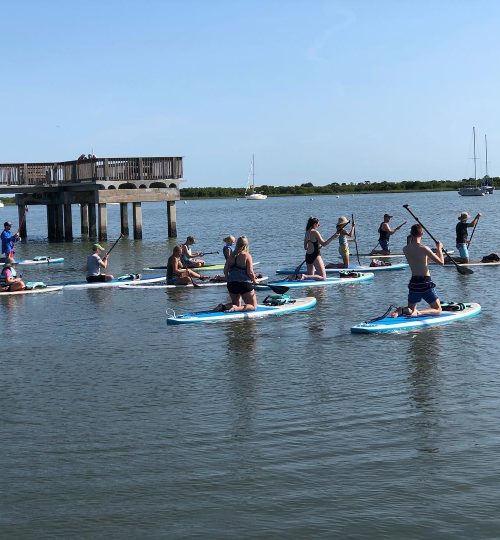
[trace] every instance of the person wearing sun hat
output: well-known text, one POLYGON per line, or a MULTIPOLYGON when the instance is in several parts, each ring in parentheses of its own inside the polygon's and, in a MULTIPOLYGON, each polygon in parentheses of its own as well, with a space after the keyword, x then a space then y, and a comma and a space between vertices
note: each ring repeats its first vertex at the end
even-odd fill
POLYGON ((481 215, 479 212, 474 219, 469 224, 467 221, 470 216, 467 212, 463 211, 458 218, 458 222, 456 226, 456 246, 459 253, 459 258, 455 257, 459 262, 464 263, 468 263, 469 259, 468 244, 469 246, 468 237, 468 228, 473 227, 476 225, 481 215))
POLYGON ((342 258, 343 262, 343 267, 348 269, 349 265, 349 253, 348 238, 352 237, 353 232, 355 228, 355 224, 353 222, 349 231, 346 230, 346 226, 349 222, 348 218, 344 216, 340 216, 337 222, 336 228, 339 239, 339 252, 342 258))
POLYGON ((114 278, 112 274, 101 273, 101 269, 107 269, 108 263, 108 254, 101 258, 99 252, 105 250, 98 242, 92 245, 92 254, 87 257, 86 272, 86 279, 88 283, 110 281, 114 278))

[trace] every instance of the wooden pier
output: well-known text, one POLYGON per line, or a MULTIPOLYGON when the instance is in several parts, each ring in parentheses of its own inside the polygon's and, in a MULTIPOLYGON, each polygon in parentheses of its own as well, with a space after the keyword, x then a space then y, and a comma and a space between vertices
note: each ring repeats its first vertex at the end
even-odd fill
POLYGON ((133 239, 142 239, 142 202, 166 201, 166 223, 169 237, 177 237, 175 201, 180 199, 179 185, 182 180, 183 168, 182 157, 97 158, 93 157, 58 163, 48 163, 0 164, 0 193, 14 193, 18 211, 21 238, 27 238, 27 205, 45 205, 47 210, 48 240, 73 240, 72 219, 72 205, 79 205, 82 238, 107 240, 107 203, 120 203, 121 233, 129 236, 128 204, 132 205, 133 239))

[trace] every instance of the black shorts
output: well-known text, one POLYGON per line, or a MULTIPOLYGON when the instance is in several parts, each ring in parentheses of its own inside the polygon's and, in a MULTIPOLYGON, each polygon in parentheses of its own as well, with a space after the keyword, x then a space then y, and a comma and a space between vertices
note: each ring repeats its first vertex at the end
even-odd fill
POLYGON ((106 275, 104 274, 99 274, 101 275, 93 276, 87 276, 86 280, 87 280, 88 283, 103 282, 107 281, 106 280, 106 275))
POLYGON ((227 288, 229 293, 242 295, 250 292, 254 290, 254 286, 253 283, 245 282, 227 282, 227 288))

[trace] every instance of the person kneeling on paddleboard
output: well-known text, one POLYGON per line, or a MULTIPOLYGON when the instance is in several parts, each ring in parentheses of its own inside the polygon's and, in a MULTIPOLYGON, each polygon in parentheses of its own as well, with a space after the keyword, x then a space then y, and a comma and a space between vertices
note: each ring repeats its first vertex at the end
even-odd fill
POLYGON ((191 268, 200 267, 205 265, 205 261, 201 259, 195 258, 203 255, 203 252, 192 252, 191 246, 196 243, 194 238, 192 236, 188 236, 184 244, 181 245, 181 262, 185 268, 191 268))
POLYGON ((219 304, 214 311, 255 311, 257 307, 257 300, 254 288, 257 283, 257 277, 253 269, 253 262, 251 254, 249 252, 249 243, 246 236, 240 236, 237 241, 234 252, 229 257, 226 262, 224 270, 224 274, 227 280, 227 288, 231 298, 231 304, 219 304))
POLYGON ((187 285, 193 282, 193 277, 202 280, 206 278, 198 273, 183 266, 181 262, 181 255, 182 251, 180 246, 174 246, 172 254, 168 259, 166 277, 168 285, 187 285))
POLYGON ((423 227, 419 224, 414 224, 411 228, 411 241, 402 249, 405 255, 412 272, 412 276, 408 286, 409 291, 408 296, 408 307, 400 307, 391 313, 391 317, 396 317, 401 315, 413 317, 421 315, 431 315, 436 316, 442 313, 441 303, 435 289, 435 284, 432 282, 428 266, 428 260, 432 259, 435 263, 443 265, 444 261, 442 250, 442 242, 436 241, 436 254, 427 246, 421 243, 423 234, 423 227), (431 308, 417 311, 416 306, 422 299, 429 304, 431 308))
POLYGON ((96 243, 92 245, 92 254, 87 257, 86 272, 87 274, 86 279, 88 283, 112 281, 114 275, 101 273, 101 269, 107 269, 108 263, 108 254, 101 258, 98 252, 105 249, 100 244, 96 243))
POLYGON ((7 257, 0 273, 0 291, 5 292, 9 291, 11 292, 23 290, 27 287, 20 277, 17 277, 16 271, 14 267, 15 262, 13 258, 7 257))

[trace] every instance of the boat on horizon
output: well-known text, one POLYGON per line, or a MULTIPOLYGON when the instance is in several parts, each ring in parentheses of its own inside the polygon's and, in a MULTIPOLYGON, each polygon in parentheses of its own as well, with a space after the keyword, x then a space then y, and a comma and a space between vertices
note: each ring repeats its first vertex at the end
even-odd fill
POLYGON ((460 189, 457 193, 461 196, 483 196, 490 192, 485 191, 482 186, 478 185, 477 178, 477 167, 476 163, 477 159, 476 154, 476 140, 475 127, 473 127, 473 147, 474 157, 473 156, 474 163, 474 186, 466 186, 460 189))
POLYGON ((245 200, 263 200, 267 199, 267 195, 255 191, 255 178, 254 159, 254 155, 252 154, 251 168, 249 174, 247 186, 245 190, 245 200))

